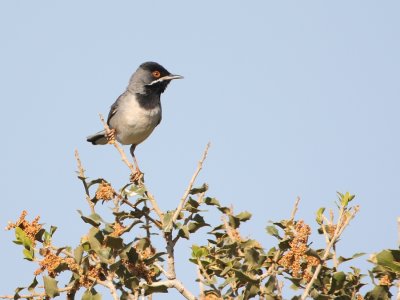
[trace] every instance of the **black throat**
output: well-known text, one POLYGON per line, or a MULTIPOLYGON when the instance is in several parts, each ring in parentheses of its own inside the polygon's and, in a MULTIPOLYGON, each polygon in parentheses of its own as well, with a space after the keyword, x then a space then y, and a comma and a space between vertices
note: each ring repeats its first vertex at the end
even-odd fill
POLYGON ((137 100, 138 100, 140 107, 141 107, 147 110, 150 110, 161 106, 160 99, 161 94, 160 93, 156 93, 144 94, 136 93, 135 95, 137 100))

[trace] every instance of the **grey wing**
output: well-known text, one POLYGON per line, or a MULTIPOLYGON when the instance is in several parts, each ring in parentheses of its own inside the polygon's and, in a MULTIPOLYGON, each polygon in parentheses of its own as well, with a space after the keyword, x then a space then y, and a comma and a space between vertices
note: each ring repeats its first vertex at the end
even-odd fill
POLYGON ((114 116, 118 109, 118 101, 119 97, 112 105, 109 112, 107 120, 107 124, 110 125, 110 121, 113 116, 114 116))
POLYGON ((112 117, 116 114, 118 110, 118 106, 121 98, 125 96, 126 94, 126 92, 122 93, 112 105, 109 112, 107 120, 107 124, 110 125, 110 121, 112 117))

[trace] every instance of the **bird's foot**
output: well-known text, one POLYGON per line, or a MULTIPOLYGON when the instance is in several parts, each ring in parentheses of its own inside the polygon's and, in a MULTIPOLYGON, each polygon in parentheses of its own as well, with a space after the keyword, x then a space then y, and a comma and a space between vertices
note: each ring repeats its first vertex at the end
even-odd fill
POLYGON ((130 181, 135 184, 138 185, 140 185, 144 183, 144 173, 141 172, 140 169, 136 169, 136 171, 135 172, 131 174, 130 181))
POLYGON ((111 130, 107 132, 106 137, 108 141, 109 144, 114 144, 115 142, 115 135, 116 131, 113 127, 113 129, 109 129, 111 130))

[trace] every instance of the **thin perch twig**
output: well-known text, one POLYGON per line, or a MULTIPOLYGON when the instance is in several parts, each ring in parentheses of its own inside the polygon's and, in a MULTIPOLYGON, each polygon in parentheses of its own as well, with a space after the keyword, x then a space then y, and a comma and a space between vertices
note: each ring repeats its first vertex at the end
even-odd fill
MULTIPOLYGON (((111 141, 111 142, 120 154, 121 156, 122 161, 127 165, 130 170, 132 174, 135 174, 135 169, 133 165, 131 164, 122 148, 118 142, 114 140, 115 141, 111 141)), ((148 198, 151 203, 154 210, 156 212, 162 222, 162 220, 163 214, 157 203, 152 195, 148 192, 146 192, 148 198)), ((112 131, 111 130, 101 114, 99 114, 100 118, 101 121, 107 134, 108 134, 112 131)))
MULTIPOLYGON (((111 144, 113 144, 116 149, 117 149, 121 156, 122 161, 126 164, 132 173, 133 174, 135 173, 135 169, 126 156, 122 148, 117 141, 112 141, 111 144)), ((108 125, 105 121, 101 113, 100 115, 99 113, 100 119, 103 125, 107 135, 110 134, 111 130, 108 125)))
POLYGON ((75 157, 77 162, 78 170, 78 177, 82 182, 84 186, 86 197, 86 201, 87 201, 91 211, 91 213, 95 213, 95 205, 91 200, 90 194, 89 192, 89 188, 87 184, 86 179, 84 172, 85 171, 81 162, 78 151, 79 150, 75 149, 75 157))
POLYGON ((294 207, 293 207, 291 215, 290 220, 293 221, 298 210, 298 206, 300 201, 300 197, 298 196, 296 199, 295 204, 294 202, 294 207))
POLYGON ((183 208, 187 198, 188 197, 191 190, 196 179, 202 168, 204 162, 207 156, 210 145, 210 143, 208 143, 203 153, 202 157, 198 163, 197 169, 196 170, 191 179, 187 188, 184 193, 184 194, 181 199, 177 209, 174 214, 172 220, 172 224, 175 223, 179 215, 183 208))

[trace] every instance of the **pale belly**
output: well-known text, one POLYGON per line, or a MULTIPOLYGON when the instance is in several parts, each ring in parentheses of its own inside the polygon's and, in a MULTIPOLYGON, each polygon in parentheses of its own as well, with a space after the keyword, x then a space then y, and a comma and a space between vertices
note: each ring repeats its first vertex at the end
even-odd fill
POLYGON ((137 106, 135 107, 129 107, 132 109, 128 109, 119 112, 118 116, 115 116, 111 122, 111 126, 116 129, 116 138, 120 143, 128 145, 129 144, 139 144, 145 140, 152 133, 154 129, 158 124, 161 118, 161 108, 159 107, 150 110, 146 110, 137 106))

